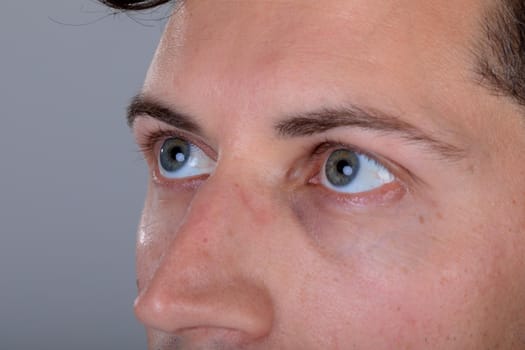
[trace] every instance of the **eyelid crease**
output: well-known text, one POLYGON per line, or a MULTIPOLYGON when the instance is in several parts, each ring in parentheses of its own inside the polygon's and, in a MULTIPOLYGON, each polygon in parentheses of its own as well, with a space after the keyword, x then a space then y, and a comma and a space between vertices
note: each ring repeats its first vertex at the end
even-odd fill
MULTIPOLYGON (((326 137, 323 142, 318 142, 312 147, 307 147, 304 151, 309 155, 310 159, 309 163, 314 164, 312 167, 320 168, 324 162, 326 152, 340 148, 348 149, 360 154, 364 155, 376 162, 391 173, 407 187, 410 188, 426 183, 424 181, 411 172, 406 168, 395 162, 372 152, 367 151, 360 147, 347 142, 326 137)), ((172 137, 177 137, 185 140, 201 149, 205 154, 215 161, 217 161, 217 153, 213 149, 198 139, 200 138, 183 130, 179 130, 171 126, 156 125, 156 130, 148 131, 137 130, 139 134, 136 141, 140 150, 146 159, 155 162, 157 155, 155 155, 157 145, 164 139, 172 137)), ((144 118, 154 118, 146 114, 144 118)), ((311 173, 311 170, 306 171, 311 173)))
MULTIPOLYGON (((331 129, 342 127, 354 127, 382 133, 394 134, 410 142, 421 144, 446 160, 453 161, 458 161, 466 157, 467 149, 433 137, 423 130, 403 120, 398 116, 381 111, 374 108, 367 108, 346 103, 343 108, 321 108, 310 112, 294 114, 277 123, 273 126, 280 137, 300 137, 323 133, 331 129)), ((133 98, 127 110, 128 125, 133 128, 136 118, 142 115, 146 115, 165 123, 171 125, 180 130, 185 130, 190 133, 202 136, 203 128, 197 123, 197 119, 144 94, 139 94, 133 98)))
POLYGON ((142 132, 136 141, 140 151, 144 154, 145 157, 151 156, 155 158, 152 154, 156 152, 156 146, 160 142, 169 138, 179 138, 188 142, 198 148, 214 161, 217 161, 217 154, 212 148, 206 145, 195 137, 186 132, 170 128, 164 128, 158 125, 156 131, 150 131, 142 132))
POLYGON ((284 137, 295 137, 310 136, 326 132, 332 129, 343 127, 354 127, 377 132, 397 135, 409 142, 413 142, 418 144, 422 144, 446 160, 457 161, 465 158, 466 150, 457 146, 437 139, 427 134, 417 127, 407 122, 400 119, 399 117, 372 109, 367 109, 355 106, 350 106, 340 109, 321 109, 318 111, 310 112, 293 116, 279 122, 274 126, 279 136, 284 137))
POLYGON ((424 185, 428 185, 423 180, 406 168, 398 163, 374 153, 365 150, 360 147, 351 144, 347 142, 326 138, 325 141, 315 146, 311 152, 311 156, 316 164, 316 168, 321 168, 326 158, 326 154, 331 151, 334 151, 338 149, 347 149, 365 156, 379 165, 383 167, 405 186, 407 190, 424 185))
POLYGON ((177 137, 172 131, 164 130, 159 127, 158 131, 153 132, 149 132, 141 136, 137 143, 139 148, 142 153, 146 153, 153 152, 155 146, 160 140, 165 139, 171 137, 177 137))

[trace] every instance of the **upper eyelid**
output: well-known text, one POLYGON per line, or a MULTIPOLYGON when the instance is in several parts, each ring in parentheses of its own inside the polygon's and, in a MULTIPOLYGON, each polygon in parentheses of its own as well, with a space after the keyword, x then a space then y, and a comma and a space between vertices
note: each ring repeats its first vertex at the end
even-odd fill
POLYGON ((396 163, 389 160, 388 161, 382 157, 367 151, 361 148, 345 142, 326 140, 314 148, 312 155, 316 157, 325 155, 329 151, 334 151, 337 149, 346 149, 359 154, 363 155, 379 164, 389 171, 394 172, 390 169, 389 164, 396 163))
POLYGON ((386 157, 384 157, 374 152, 370 152, 365 150, 361 147, 343 141, 326 139, 323 143, 318 144, 311 152, 311 156, 315 158, 319 162, 326 160, 326 154, 330 151, 334 151, 339 148, 347 149, 365 156, 376 162, 392 174, 408 188, 412 188, 417 186, 426 185, 428 184, 408 169, 402 165, 386 157))
MULTIPOLYGON (((325 138, 324 141, 316 140, 316 144, 310 149, 309 155, 316 163, 320 162, 326 152, 332 149, 334 150, 338 147, 345 148, 364 155, 375 161, 386 169, 403 182, 409 184, 425 184, 425 182, 400 164, 387 158, 381 156, 374 152, 370 152, 360 147, 345 141, 331 138, 325 138)), ((140 150, 145 154, 149 153, 151 156, 155 150, 155 146, 163 139, 171 137, 179 137, 189 142, 198 147, 208 156, 216 162, 218 158, 218 152, 206 143, 199 137, 189 132, 178 129, 170 125, 161 124, 156 126, 155 130, 146 131, 137 124, 138 120, 135 120, 134 126, 134 130, 140 150)), ((152 118, 146 115, 145 119, 152 118)))
MULTIPOLYGON (((416 126, 409 123, 400 117, 371 107, 354 105, 346 103, 343 108, 323 108, 290 116, 274 125, 278 135, 290 137, 309 136, 316 134, 323 134, 329 130, 341 127, 353 127, 380 133, 394 134, 410 143, 420 144, 428 147, 430 151, 447 160, 456 161, 463 159, 467 155, 468 147, 438 139, 416 126)), ((204 136, 203 129, 199 124, 197 118, 160 101, 151 96, 140 94, 133 98, 128 108, 128 123, 131 127, 135 126, 136 121, 142 117, 147 116, 180 129, 185 130, 194 134, 204 136)))
POLYGON ((156 152, 156 147, 162 140, 162 142, 169 138, 175 137, 180 138, 199 148, 209 157, 216 161, 217 157, 217 152, 197 137, 189 133, 170 126, 164 127, 159 125, 155 130, 144 131, 136 130, 136 132, 139 136, 135 138, 140 149, 144 154, 156 152))
POLYGON ((169 133, 165 131, 160 130, 153 132, 147 132, 139 136, 136 141, 138 145, 140 150, 144 153, 152 151, 155 145, 162 139, 175 136, 173 133, 169 133))
MULTIPOLYGON (((165 129, 159 126, 156 131, 150 131, 143 134, 140 141, 137 141, 140 149, 143 153, 155 152, 155 145, 159 144, 160 142, 172 137, 177 137, 185 140, 202 150, 204 153, 208 154, 204 148, 211 148, 208 146, 202 146, 201 142, 192 140, 187 134, 186 132, 180 131, 173 128, 167 128, 165 129)), ((310 156, 317 159, 324 158, 324 156, 328 151, 340 148, 348 149, 365 156, 375 161, 389 171, 393 172, 388 163, 392 163, 391 161, 387 162, 381 159, 376 155, 363 150, 359 147, 350 144, 345 142, 330 140, 329 139, 315 145, 310 153, 310 156)), ((217 157, 213 157, 214 160, 217 157)))

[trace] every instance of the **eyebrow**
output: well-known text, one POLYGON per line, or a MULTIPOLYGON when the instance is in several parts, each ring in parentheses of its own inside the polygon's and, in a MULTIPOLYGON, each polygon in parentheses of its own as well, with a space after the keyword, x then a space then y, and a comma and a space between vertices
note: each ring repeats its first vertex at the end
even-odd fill
POLYGON ((127 109, 127 120, 128 126, 132 128, 136 119, 140 116, 149 116, 163 122, 186 131, 198 134, 202 133, 202 128, 193 120, 194 118, 167 106, 160 102, 140 94, 133 97, 127 109))
POLYGON ((459 160, 465 156, 465 149, 444 141, 436 139, 417 127, 403 120, 396 116, 372 109, 366 109, 351 105, 340 109, 324 109, 317 111, 292 116, 276 124, 275 128, 281 137, 294 137, 309 136, 325 132, 329 130, 341 127, 353 127, 378 132, 395 135, 410 142, 425 146, 442 157, 451 160, 459 160))
MULTIPOLYGON (((456 161, 464 157, 465 153, 464 149, 450 143, 434 138, 417 127, 393 115, 371 109, 360 108, 354 105, 338 109, 326 109, 290 116, 275 124, 274 128, 279 136, 285 138, 310 136, 323 133, 341 127, 352 127, 395 135, 408 141, 425 146, 443 158, 456 161)), ((132 128, 137 117, 148 116, 183 130, 202 135, 203 128, 195 122, 194 118, 164 104, 152 98, 140 94, 132 98, 127 110, 127 123, 132 128)))

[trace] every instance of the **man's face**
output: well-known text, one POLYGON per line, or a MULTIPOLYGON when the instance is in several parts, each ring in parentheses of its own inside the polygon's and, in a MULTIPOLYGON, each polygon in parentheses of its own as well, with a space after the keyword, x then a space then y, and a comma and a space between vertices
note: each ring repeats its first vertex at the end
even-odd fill
POLYGON ((142 146, 152 174, 138 235, 137 262, 139 295, 135 305, 137 317, 147 326, 150 349, 493 349, 523 349, 525 343, 525 124, 515 104, 481 86, 475 72, 474 52, 481 35, 483 1, 273 0, 189 0, 179 7, 170 20, 147 77, 141 100, 136 103, 133 127, 137 142, 142 146))

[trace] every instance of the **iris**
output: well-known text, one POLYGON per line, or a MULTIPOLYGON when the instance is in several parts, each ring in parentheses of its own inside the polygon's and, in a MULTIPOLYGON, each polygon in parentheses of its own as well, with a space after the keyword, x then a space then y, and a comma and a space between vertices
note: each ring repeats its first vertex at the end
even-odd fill
POLYGON ((394 176, 384 165, 372 158, 364 154, 348 149, 337 149, 328 155, 323 168, 321 179, 321 184, 334 191, 340 193, 352 194, 361 193, 373 190, 396 180, 394 176))
POLYGON ((347 149, 340 149, 333 152, 326 161, 325 170, 326 179, 335 187, 342 187, 351 183, 358 174, 360 166, 360 162, 356 153, 347 149))
POLYGON ((164 171, 168 173, 172 173, 177 171, 181 169, 188 161, 190 157, 191 153, 191 147, 190 143, 182 139, 178 138, 168 138, 163 144, 160 150, 159 161, 161 166, 164 171))

